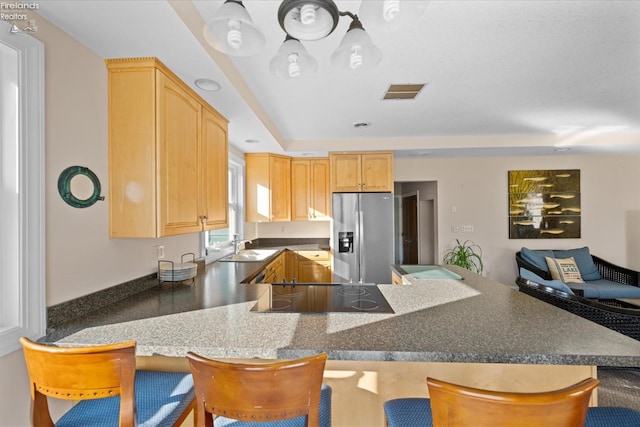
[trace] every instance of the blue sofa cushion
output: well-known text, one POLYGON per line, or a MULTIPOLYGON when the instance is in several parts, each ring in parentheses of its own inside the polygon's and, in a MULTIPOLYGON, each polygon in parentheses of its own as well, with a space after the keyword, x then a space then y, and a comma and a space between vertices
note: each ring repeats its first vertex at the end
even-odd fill
POLYGON ((532 281, 536 283, 551 287, 558 290, 565 292, 569 294, 574 294, 574 292, 564 283, 560 280, 546 280, 542 278, 534 273, 524 268, 520 268, 520 276, 524 279, 532 281))
POLYGON ((520 252, 523 259, 544 271, 549 272, 548 266, 544 257, 555 258, 566 258, 573 257, 580 272, 581 276, 584 281, 598 280, 602 278, 599 271, 595 265, 592 258, 588 247, 565 250, 535 250, 522 247, 520 252))
MULTIPOLYGON (((138 427, 155 427, 172 426, 189 406, 195 397, 194 384, 191 373, 137 370, 135 377, 135 395, 138 427)), ((104 398, 80 401, 61 417, 56 423, 57 427, 87 426, 96 427, 118 427, 119 421, 120 395, 104 398)))
POLYGON ((545 257, 555 258, 554 252, 550 250, 534 250, 522 247, 520 252, 523 259, 533 265, 544 271, 549 272, 545 257))
POLYGON ((583 283, 584 284, 571 284, 571 287, 575 290, 582 290, 585 298, 607 299, 630 298, 636 298, 640 299, 640 287, 618 283, 604 279, 600 279, 583 283))
POLYGON ((594 263, 588 247, 566 250, 554 250, 553 252, 556 258, 566 258, 573 257, 583 280, 586 281, 598 280, 602 279, 601 275, 594 263))

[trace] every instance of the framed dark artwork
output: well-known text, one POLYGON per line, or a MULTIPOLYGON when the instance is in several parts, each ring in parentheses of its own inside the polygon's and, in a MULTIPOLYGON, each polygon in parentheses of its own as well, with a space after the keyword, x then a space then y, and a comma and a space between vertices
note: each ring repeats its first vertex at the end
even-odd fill
POLYGON ((581 238, 581 230, 580 170, 520 170, 508 171, 509 223, 509 239, 540 239, 581 238))

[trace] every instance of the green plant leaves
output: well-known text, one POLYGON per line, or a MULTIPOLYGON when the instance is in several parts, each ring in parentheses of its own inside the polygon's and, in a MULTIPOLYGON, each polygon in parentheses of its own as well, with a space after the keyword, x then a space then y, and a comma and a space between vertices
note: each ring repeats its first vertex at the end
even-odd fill
POLYGON ((456 246, 446 251, 443 256, 443 264, 450 265, 455 265, 476 273, 482 274, 483 270, 482 252, 481 248, 472 241, 468 240, 462 243, 456 238, 456 246))

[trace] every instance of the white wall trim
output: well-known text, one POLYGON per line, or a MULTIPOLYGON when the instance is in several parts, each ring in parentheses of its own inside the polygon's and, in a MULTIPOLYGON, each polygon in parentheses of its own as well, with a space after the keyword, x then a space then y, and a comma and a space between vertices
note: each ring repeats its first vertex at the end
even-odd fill
MULTIPOLYGON (((15 49, 20 52, 19 79, 19 118, 18 122, 20 143, 18 151, 19 173, 19 237, 20 245, 18 257, 19 261, 19 312, 15 324, 5 325, 0 333, 0 356, 7 354, 20 348, 18 337, 25 336, 36 339, 44 335, 46 331, 45 256, 45 190, 44 109, 44 45, 36 39, 25 33, 9 34, 9 22, 1 21, 0 26, 0 42, 15 49)), ((15 283, 0 283, 0 287, 16 285, 15 283)))

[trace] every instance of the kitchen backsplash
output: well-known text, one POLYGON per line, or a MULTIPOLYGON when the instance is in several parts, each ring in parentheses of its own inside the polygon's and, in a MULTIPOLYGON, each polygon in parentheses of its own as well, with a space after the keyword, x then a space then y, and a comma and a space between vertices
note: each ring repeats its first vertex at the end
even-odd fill
POLYGON ((247 223, 246 233, 245 234, 247 239, 256 238, 295 238, 299 237, 310 238, 329 238, 331 233, 329 221, 298 221, 294 222, 283 222, 261 223, 247 223))

